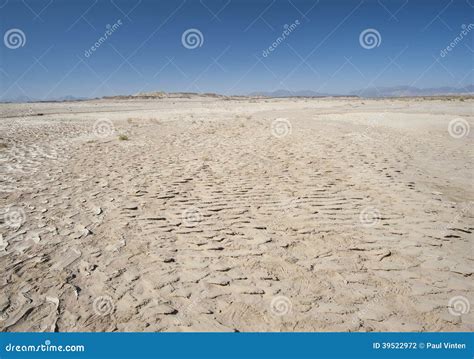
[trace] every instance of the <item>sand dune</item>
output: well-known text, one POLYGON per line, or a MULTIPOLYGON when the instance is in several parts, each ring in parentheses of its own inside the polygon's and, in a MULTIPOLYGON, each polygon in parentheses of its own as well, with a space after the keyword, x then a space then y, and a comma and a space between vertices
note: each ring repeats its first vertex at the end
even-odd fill
POLYGON ((473 269, 474 192, 473 187, 473 101, 322 99, 233 99, 191 96, 187 99, 135 100, 101 100, 69 103, 1 104, 0 212, 0 328, 4 331, 463 331, 474 329, 474 315, 464 307, 474 302, 473 269))

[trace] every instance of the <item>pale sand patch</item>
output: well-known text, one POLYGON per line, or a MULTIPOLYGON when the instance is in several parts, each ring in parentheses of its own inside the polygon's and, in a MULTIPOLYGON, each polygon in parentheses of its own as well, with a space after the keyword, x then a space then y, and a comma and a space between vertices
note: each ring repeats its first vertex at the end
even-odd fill
POLYGON ((436 331, 473 330, 473 291, 473 128, 472 101, 462 102, 407 100, 316 99, 244 99, 234 100, 193 97, 186 99, 88 101, 72 103, 0 104, 0 182, 0 267, 0 329, 7 331, 436 331), (449 122, 461 118, 470 126, 470 134, 456 139, 448 133, 449 122), (118 140, 119 135, 126 135, 129 140, 118 140))

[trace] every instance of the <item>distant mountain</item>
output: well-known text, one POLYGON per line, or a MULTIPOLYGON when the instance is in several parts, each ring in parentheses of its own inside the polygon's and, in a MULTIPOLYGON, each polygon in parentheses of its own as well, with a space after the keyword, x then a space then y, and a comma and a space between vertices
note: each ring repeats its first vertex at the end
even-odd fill
POLYGON ((77 101, 86 100, 89 98, 83 97, 77 97, 69 95, 55 98, 41 99, 34 98, 27 96, 25 96, 21 95, 23 96, 18 96, 13 98, 9 98, 1 99, 0 102, 9 103, 18 103, 39 102, 48 102, 52 101, 56 102, 69 101, 77 101))
POLYGON ((375 88, 370 88, 354 91, 350 94, 364 97, 396 97, 419 96, 430 96, 449 95, 472 94, 474 93, 474 85, 467 85, 469 86, 459 88, 449 87, 425 88, 423 89, 415 87, 409 86, 385 87, 375 88))
POLYGON ((248 95, 251 96, 258 96, 278 98, 283 97, 323 97, 332 96, 331 94, 325 93, 321 93, 310 90, 306 90, 294 91, 284 90, 280 89, 275 91, 269 92, 264 91, 258 92, 253 92, 248 95))
POLYGON ((417 87, 407 86, 385 87, 361 89, 344 94, 344 93, 333 94, 327 93, 321 93, 310 90, 299 91, 279 90, 269 92, 263 91, 250 93, 249 96, 258 96, 278 98, 285 97, 316 97, 339 96, 379 97, 394 97, 417 96, 459 95, 466 94, 474 94, 474 85, 467 85, 469 86, 459 88, 449 87, 427 88, 422 89, 417 87))
POLYGON ((25 95, 21 95, 13 98, 9 98, 1 99, 0 102, 2 102, 9 103, 7 102, 15 103, 19 103, 34 102, 38 100, 25 95))
MULTIPOLYGON (((419 88, 411 86, 381 87, 372 87, 358 90, 347 93, 326 93, 309 90, 290 91, 281 89, 273 91, 261 91, 249 93, 247 96, 256 97, 282 98, 295 97, 345 97, 350 96, 374 98, 385 97, 403 97, 426 96, 461 95, 474 95, 474 85, 468 85, 466 86, 457 88, 453 87, 419 88)), ((190 98, 194 96, 204 97, 229 98, 227 96, 211 93, 188 93, 182 92, 172 93, 160 92, 139 93, 132 95, 106 96, 103 99, 150 99, 173 98, 190 98)), ((12 98, 6 98, 0 99, 0 102, 21 103, 33 102, 66 101, 79 101, 91 99, 86 97, 78 97, 69 95, 55 98, 51 98, 44 100, 22 95, 12 98)))
POLYGON ((79 97, 68 95, 69 96, 64 96, 56 98, 50 99, 47 101, 80 101, 90 99, 86 97, 79 97))

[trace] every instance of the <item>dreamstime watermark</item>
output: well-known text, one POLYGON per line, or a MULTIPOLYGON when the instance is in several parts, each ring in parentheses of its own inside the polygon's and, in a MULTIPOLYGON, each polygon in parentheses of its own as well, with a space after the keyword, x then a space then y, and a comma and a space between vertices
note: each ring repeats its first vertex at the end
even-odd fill
POLYGON ((378 47, 381 45, 382 39, 381 35, 378 30, 371 28, 369 28, 362 31, 359 36, 359 42, 361 46, 365 49, 375 49, 373 48, 378 47))
POLYGON ((268 57, 272 51, 273 52, 283 41, 288 38, 291 33, 300 25, 300 21, 295 19, 294 23, 290 24, 291 25, 286 24, 283 26, 284 30, 281 34, 281 35, 276 38, 269 47, 263 50, 262 55, 264 57, 268 57))
MULTIPOLYGON (((32 107, 29 107, 27 110, 23 111, 21 111, 19 116, 18 117, 19 120, 22 121, 26 120, 30 117, 35 115, 35 112, 34 112, 32 107)), ((15 123, 15 126, 18 126, 20 129, 22 125, 17 123, 15 123)))
POLYGON ((381 291, 376 294, 374 298, 369 301, 366 306, 357 313, 356 313, 352 319, 352 324, 357 325, 358 321, 361 316, 366 316, 366 315, 369 311, 373 310, 373 307, 379 303, 383 298, 387 296, 388 292, 388 288, 384 287, 381 291))
POLYGON ((182 323, 187 315, 191 314, 196 311, 199 310, 200 303, 203 299, 207 292, 207 290, 205 290, 197 296, 187 305, 182 308, 180 308, 178 312, 175 317, 175 318, 178 322, 182 323))
POLYGON ((188 49, 195 49, 198 47, 202 47, 202 46, 204 42, 204 37, 201 31, 197 29, 193 28, 190 28, 183 32, 182 36, 181 37, 181 41, 183 46, 188 49))
POLYGON ((359 220, 362 225, 366 227, 371 227, 376 225, 379 221, 381 217, 378 209, 374 207, 366 207, 360 212, 359 216, 359 220))
POLYGON ((21 225, 25 222, 26 218, 25 212, 22 208, 13 206, 14 207, 9 207, 6 211, 4 218, 5 225, 15 230, 21 227, 21 225))
POLYGON ((62 270, 75 261, 80 257, 82 253, 76 248, 68 248, 67 252, 66 252, 59 257, 58 261, 53 264, 50 268, 50 270, 62 270))
POLYGON ((30 344, 26 345, 19 345, 10 343, 5 346, 5 351, 8 352, 85 352, 85 345, 52 345, 50 340, 45 340, 44 344, 34 345, 30 344))
POLYGON ((54 159, 58 159, 59 155, 57 150, 51 146, 47 145, 37 145, 35 144, 31 146, 31 152, 33 157, 41 160, 54 159))
POLYGON ((465 119, 461 118, 457 118, 450 121, 448 127, 448 131, 451 137, 456 138, 454 139, 459 139, 468 135, 470 131, 470 126, 468 122, 465 119))
POLYGON ((115 308, 113 300, 110 296, 106 295, 104 296, 100 296, 95 299, 93 303, 93 308, 96 314, 100 315, 101 316, 105 316, 111 314, 114 310, 115 308))
POLYGON ((260 155, 254 152, 244 152, 241 157, 242 161, 236 165, 232 167, 232 171, 239 171, 256 166, 262 169, 267 168, 273 165, 274 163, 271 158, 260 155))
POLYGON ((450 299, 448 303, 448 310, 451 315, 456 316, 461 316, 461 315, 469 313, 470 309, 470 303, 468 299, 466 297, 462 296, 455 296, 450 299))
POLYGON ((202 215, 199 209, 195 207, 193 207, 186 209, 182 214, 182 219, 184 226, 189 227, 193 227, 200 223, 202 220, 202 215))
POLYGON ((9 244, 8 241, 7 241, 2 237, 4 236, 0 234, 0 251, 4 251, 8 245, 9 244))
POLYGON ((282 213, 288 213, 294 211, 299 205, 301 201, 299 198, 287 198, 280 201, 279 206, 280 209, 282 213))
POLYGON ((12 49, 17 49, 26 45, 26 35, 21 29, 13 28, 5 32, 4 37, 4 43, 7 48, 12 49))
POLYGON ((468 211, 470 211, 474 204, 474 202, 471 201, 466 204, 463 204, 460 213, 457 214, 450 222, 445 225, 440 226, 441 231, 441 237, 445 237, 448 233, 450 229, 454 227, 462 218, 468 211))
POLYGON ((103 119, 99 119, 94 123, 93 127, 93 131, 94 135, 100 138, 104 138, 112 135, 115 133, 115 129, 113 124, 112 121, 106 118, 101 118, 103 119))
POLYGON ((278 118, 274 120, 273 121, 271 125, 271 134, 277 138, 282 138, 292 133, 292 126, 289 120, 285 118, 278 118))
POLYGON ((470 24, 466 26, 464 23, 461 27, 462 29, 458 36, 455 37, 447 47, 440 51, 440 56, 443 58, 457 46, 469 33, 473 28, 474 30, 474 24, 470 24))
POLYGON ((10 316, 11 315, 21 307, 21 304, 18 302, 14 301, 12 302, 11 302, 7 309, 0 315, 0 321, 7 321, 10 316))
POLYGON ((84 55, 87 58, 89 58, 108 38, 112 36, 115 31, 122 25, 122 23, 121 19, 118 19, 113 25, 107 24, 106 26, 106 30, 104 33, 89 49, 85 50, 84 55))
POLYGON ((276 296, 271 300, 270 307, 271 313, 277 316, 283 316, 291 312, 292 308, 292 303, 291 301, 288 297, 284 296, 276 296))
POLYGON ((347 135, 351 137, 352 137, 356 140, 365 141, 377 141, 374 136, 371 136, 371 135, 376 127, 378 126, 378 122, 374 119, 368 119, 368 124, 363 131, 359 132, 352 132, 347 135))

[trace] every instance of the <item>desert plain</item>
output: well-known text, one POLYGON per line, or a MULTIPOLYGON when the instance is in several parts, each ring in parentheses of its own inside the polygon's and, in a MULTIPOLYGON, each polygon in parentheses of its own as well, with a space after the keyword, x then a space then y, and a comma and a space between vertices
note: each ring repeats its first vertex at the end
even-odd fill
POLYGON ((0 331, 473 331, 474 323, 473 252, 474 248, 473 99, 439 98, 368 99, 352 98, 286 98, 278 99, 188 95, 157 98, 120 98, 54 103, 0 104, 0 331))

